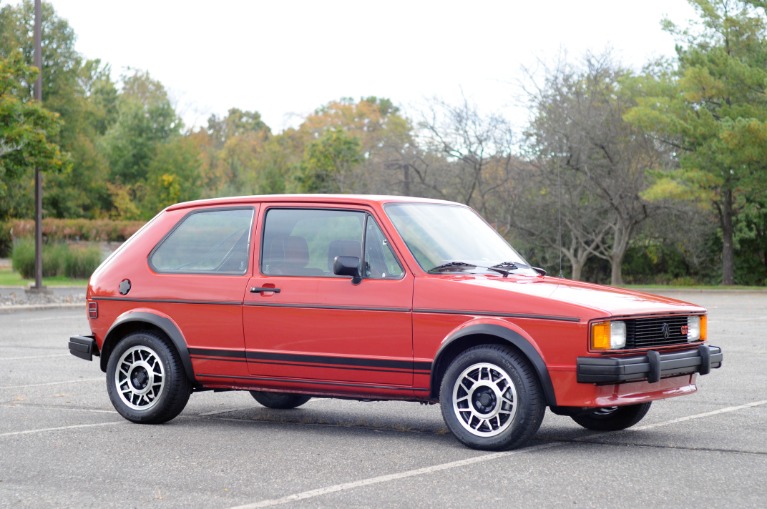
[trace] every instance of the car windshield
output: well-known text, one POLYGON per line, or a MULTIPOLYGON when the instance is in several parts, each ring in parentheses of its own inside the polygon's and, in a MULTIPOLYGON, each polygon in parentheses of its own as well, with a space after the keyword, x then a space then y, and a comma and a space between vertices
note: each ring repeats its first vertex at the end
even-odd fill
POLYGON ((385 210, 400 235, 418 263, 425 271, 440 272, 472 271, 489 269, 498 272, 512 271, 524 274, 535 274, 528 264, 501 236, 470 208, 455 204, 398 203, 385 205, 385 210))

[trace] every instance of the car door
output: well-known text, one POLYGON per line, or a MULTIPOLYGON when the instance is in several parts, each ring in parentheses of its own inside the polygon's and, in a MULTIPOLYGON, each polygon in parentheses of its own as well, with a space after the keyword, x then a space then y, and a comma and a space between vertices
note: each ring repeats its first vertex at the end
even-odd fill
POLYGON ((249 283, 244 302, 244 325, 247 358, 251 374, 266 378, 320 383, 337 382, 349 385, 362 384, 390 387, 411 387, 413 378, 412 315, 413 276, 403 270, 380 227, 369 211, 354 209, 309 207, 273 207, 266 210, 260 233, 261 245, 258 270, 249 283), (362 270, 359 279, 333 274, 333 264, 337 256, 356 257, 362 270))

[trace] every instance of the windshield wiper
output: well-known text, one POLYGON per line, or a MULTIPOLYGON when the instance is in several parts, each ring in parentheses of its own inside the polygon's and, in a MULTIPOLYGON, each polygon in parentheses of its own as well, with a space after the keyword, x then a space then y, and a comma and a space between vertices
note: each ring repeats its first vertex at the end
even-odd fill
POLYGON ((514 271, 522 269, 531 269, 531 268, 540 274, 545 275, 545 271, 541 269, 533 268, 523 263, 517 262, 511 262, 507 261, 496 264, 492 266, 485 266, 477 265, 461 261, 452 261, 434 267, 427 272, 434 273, 446 272, 452 270, 460 271, 471 268, 480 268, 500 273, 503 277, 507 277, 514 271))
POLYGON ((450 269, 456 269, 461 270, 467 268, 474 268, 477 266, 466 262, 458 261, 452 261, 434 267, 427 272, 434 273, 446 271, 450 269))
POLYGON ((521 269, 528 269, 533 271, 539 275, 544 276, 547 274, 545 270, 538 267, 534 267, 524 263, 518 262, 502 262, 500 263, 488 268, 488 269, 497 271, 503 273, 505 278, 513 271, 521 269))
POLYGON ((511 272, 520 268, 516 263, 512 262, 502 262, 486 268, 493 271, 501 273, 503 277, 507 277, 511 272))

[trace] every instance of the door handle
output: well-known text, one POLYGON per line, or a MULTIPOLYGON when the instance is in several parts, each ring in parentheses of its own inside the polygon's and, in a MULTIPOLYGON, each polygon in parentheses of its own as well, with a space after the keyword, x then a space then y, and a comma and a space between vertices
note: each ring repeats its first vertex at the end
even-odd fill
POLYGON ((280 293, 281 289, 280 288, 270 287, 251 287, 250 289, 250 293, 280 293))

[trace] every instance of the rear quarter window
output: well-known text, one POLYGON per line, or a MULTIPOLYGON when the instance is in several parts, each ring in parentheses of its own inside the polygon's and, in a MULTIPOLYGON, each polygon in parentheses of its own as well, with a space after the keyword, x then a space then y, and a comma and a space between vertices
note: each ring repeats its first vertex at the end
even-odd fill
POLYGON ((252 208, 195 211, 185 216, 177 225, 155 248, 150 254, 149 263, 153 270, 160 273, 246 274, 248 267, 252 226, 254 212, 252 208))

